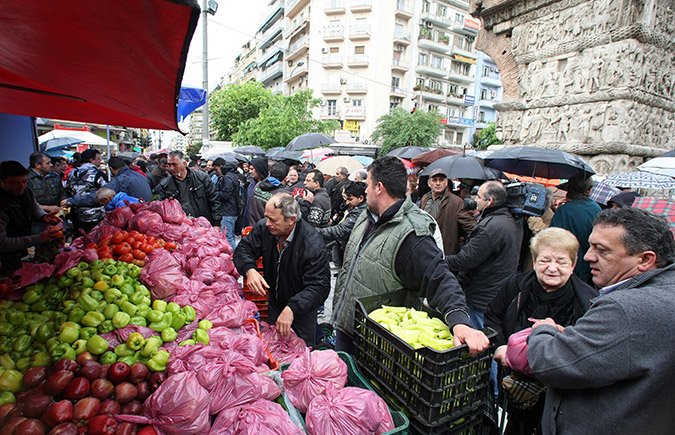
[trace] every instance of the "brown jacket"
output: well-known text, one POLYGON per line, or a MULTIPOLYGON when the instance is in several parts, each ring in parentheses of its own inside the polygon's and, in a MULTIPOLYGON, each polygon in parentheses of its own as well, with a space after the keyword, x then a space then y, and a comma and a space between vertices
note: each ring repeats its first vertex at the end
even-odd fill
MULTIPOLYGON (((438 216, 434 216, 439 226, 442 235, 445 255, 456 255, 459 251, 459 247, 460 237, 464 237, 471 233, 472 229, 476 226, 476 221, 468 210, 464 209, 464 201, 448 190, 442 199, 439 211, 438 216)), ((421 198, 420 205, 423 210, 431 195, 430 191, 421 198)))

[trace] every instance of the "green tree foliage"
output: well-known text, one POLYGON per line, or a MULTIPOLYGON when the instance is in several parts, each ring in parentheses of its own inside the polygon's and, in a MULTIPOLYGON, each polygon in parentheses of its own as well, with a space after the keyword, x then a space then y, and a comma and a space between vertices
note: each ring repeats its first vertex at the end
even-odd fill
POLYGON ((497 144, 501 144, 501 142, 498 138, 496 134, 496 124, 492 121, 489 126, 474 134, 474 146, 481 150, 485 150, 488 146, 497 144))
POLYGON ((378 119, 378 123, 371 137, 373 142, 380 140, 383 142, 379 152, 380 156, 385 155, 394 149, 410 145, 412 146, 429 147, 437 144, 437 139, 441 133, 442 129, 440 114, 435 111, 431 112, 416 110, 412 115, 403 108, 397 107, 390 113, 383 116, 378 119))
POLYGON ((216 90, 210 95, 209 104, 209 116, 213 127, 217 132, 215 140, 231 141, 234 135, 243 123, 250 119, 258 117, 261 111, 272 103, 275 97, 270 90, 264 88, 262 84, 257 82, 247 82, 230 84, 216 90))
POLYGON ((338 128, 340 124, 336 121, 322 121, 313 118, 311 110, 319 105, 320 99, 312 98, 312 90, 303 90, 291 96, 273 95, 268 106, 262 109, 257 117, 246 120, 232 137, 233 141, 242 145, 256 145, 265 149, 284 146, 295 137, 301 134, 312 132, 320 132, 327 133, 338 128))

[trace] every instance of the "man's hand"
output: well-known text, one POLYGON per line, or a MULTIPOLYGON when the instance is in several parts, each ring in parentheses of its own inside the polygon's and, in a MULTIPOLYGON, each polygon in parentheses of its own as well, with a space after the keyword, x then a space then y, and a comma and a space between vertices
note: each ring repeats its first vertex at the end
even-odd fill
POLYGON ((312 192, 306 189, 305 190, 303 194, 303 199, 308 202, 312 203, 314 198, 314 196, 312 192))
POLYGON ((40 205, 41 208, 45 211, 49 213, 57 213, 61 211, 61 207, 59 206, 44 205, 40 205))
POLYGON ((55 225, 63 222, 62 221, 58 216, 55 215, 59 212, 57 211, 53 211, 43 216, 42 221, 48 224, 50 224, 55 225))
POLYGON ((290 337, 291 326, 293 322, 294 318, 294 314, 290 307, 286 306, 278 317, 276 323, 276 327, 281 337, 286 338, 290 337))
POLYGON ((43 232, 39 234, 40 242, 44 243, 51 240, 61 240, 63 237, 63 233, 60 228, 50 226, 44 229, 43 232))
POLYGON ((265 280, 259 272, 256 269, 252 268, 246 273, 247 287, 254 293, 259 296, 266 296, 269 286, 265 280))
POLYGON ((69 206, 67 197, 66 199, 63 199, 60 204, 61 207, 64 208, 69 206))
POLYGON ((551 318, 546 318, 546 319, 535 322, 533 326, 532 325, 533 330, 538 327, 544 325, 549 325, 555 327, 558 331, 559 332, 563 332, 565 328, 563 326, 556 324, 554 320, 551 318))
POLYGON ((465 344, 469 347, 470 355, 474 356, 478 353, 484 350, 489 346, 490 342, 486 335, 482 331, 476 330, 467 325, 462 324, 458 324, 453 327, 453 341, 455 346, 459 346, 465 344))
POLYGON ((495 351, 494 358, 497 362, 501 363, 502 366, 507 367, 506 363, 506 359, 505 357, 506 355, 507 345, 503 345, 498 347, 495 351))

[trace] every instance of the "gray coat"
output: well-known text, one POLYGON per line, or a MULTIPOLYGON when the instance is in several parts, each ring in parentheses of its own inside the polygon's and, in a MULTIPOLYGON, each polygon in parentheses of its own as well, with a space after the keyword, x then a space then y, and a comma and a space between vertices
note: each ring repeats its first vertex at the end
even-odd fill
POLYGON ((591 434, 596 435, 639 434, 643 435, 672 433, 675 429, 675 407, 672 398, 675 387, 675 347, 672 342, 675 319, 675 264, 664 268, 647 272, 632 278, 611 292, 597 298, 587 313, 561 334, 550 326, 537 327, 528 339, 528 361, 534 374, 549 386, 542 423, 545 434, 591 434))

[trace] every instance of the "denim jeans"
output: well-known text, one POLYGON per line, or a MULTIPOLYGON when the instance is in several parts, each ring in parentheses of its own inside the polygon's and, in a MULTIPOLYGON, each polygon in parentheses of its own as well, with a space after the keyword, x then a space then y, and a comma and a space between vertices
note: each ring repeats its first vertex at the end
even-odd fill
POLYGON ((470 304, 467 304, 469 310, 470 320, 470 326, 475 329, 482 329, 484 326, 484 312, 477 309, 470 304))
POLYGON ((221 231, 226 232, 226 239, 231 246, 233 250, 236 248, 235 231, 235 224, 238 216, 223 216, 221 222, 221 231))

